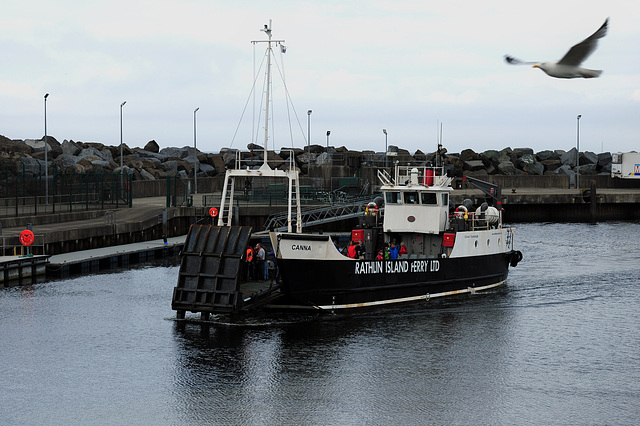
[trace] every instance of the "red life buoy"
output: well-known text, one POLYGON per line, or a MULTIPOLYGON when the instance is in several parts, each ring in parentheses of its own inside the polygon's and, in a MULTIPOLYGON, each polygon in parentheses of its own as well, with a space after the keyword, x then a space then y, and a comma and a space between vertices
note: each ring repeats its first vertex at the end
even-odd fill
POLYGON ((465 213, 467 213, 467 209, 465 206, 461 205, 455 209, 454 215, 458 218, 460 218, 464 217, 465 213))
POLYGON ((22 245, 27 246, 31 245, 34 241, 34 235, 32 231, 28 230, 23 230, 19 235, 19 239, 22 245))
POLYGON ((209 213, 211 217, 217 217, 218 213, 218 209, 214 207, 212 207, 211 209, 210 207, 209 213))

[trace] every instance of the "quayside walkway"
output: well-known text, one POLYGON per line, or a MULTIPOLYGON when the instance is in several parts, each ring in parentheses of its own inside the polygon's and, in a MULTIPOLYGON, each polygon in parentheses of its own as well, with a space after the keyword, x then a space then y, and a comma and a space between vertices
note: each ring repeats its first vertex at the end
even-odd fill
MULTIPOLYGON (((61 273, 90 272, 107 265, 125 266, 152 258, 172 250, 178 251, 192 223, 213 223, 208 213, 210 207, 218 206, 220 194, 195 194, 192 206, 166 207, 166 196, 134 198, 131 207, 73 215, 57 214, 0 219, 3 226, 0 236, 6 241, 13 241, 16 247, 20 246, 18 235, 30 226, 35 238, 32 256, 11 256, 11 250, 5 247, 5 256, 0 257, 0 267, 5 267, 1 280, 33 273, 38 276, 43 269, 43 264, 48 263, 51 270, 58 269, 61 273), (40 245, 43 252, 37 252, 36 245, 40 245), (44 260, 36 256, 45 256, 44 260)), ((572 189, 546 188, 523 188, 502 188, 504 214, 506 222, 541 221, 561 221, 590 222, 604 220, 640 220, 640 189, 627 189, 607 188, 597 189, 595 195, 572 189)), ((262 231, 269 216, 283 211, 287 206, 273 206, 256 204, 239 207, 239 224, 252 226, 255 233, 262 231)), ((459 203, 465 198, 469 198, 477 204, 484 196, 480 189, 455 189, 451 195, 452 202, 459 203)))

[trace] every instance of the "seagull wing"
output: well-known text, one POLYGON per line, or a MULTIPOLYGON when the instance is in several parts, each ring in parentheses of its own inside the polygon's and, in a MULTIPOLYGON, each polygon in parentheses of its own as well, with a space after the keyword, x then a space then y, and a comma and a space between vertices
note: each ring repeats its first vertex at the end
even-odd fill
POLYGON ((581 42, 573 46, 558 63, 560 65, 569 65, 578 66, 589 56, 595 51, 599 39, 605 36, 607 32, 609 19, 607 18, 600 28, 590 36, 581 42))
POLYGON ((504 58, 507 63, 513 65, 529 65, 538 64, 538 62, 529 62, 521 60, 509 55, 505 55, 504 58))

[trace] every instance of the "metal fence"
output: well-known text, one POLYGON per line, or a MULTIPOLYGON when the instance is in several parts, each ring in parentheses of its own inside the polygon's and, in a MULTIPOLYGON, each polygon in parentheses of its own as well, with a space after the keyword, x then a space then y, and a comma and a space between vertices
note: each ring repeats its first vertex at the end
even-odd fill
POLYGON ((126 207, 132 207, 132 174, 108 173, 61 173, 54 167, 53 173, 47 178, 40 173, 35 174, 20 172, 16 175, 12 175, 6 166, 0 169, 0 217, 14 217, 98 209, 126 207))

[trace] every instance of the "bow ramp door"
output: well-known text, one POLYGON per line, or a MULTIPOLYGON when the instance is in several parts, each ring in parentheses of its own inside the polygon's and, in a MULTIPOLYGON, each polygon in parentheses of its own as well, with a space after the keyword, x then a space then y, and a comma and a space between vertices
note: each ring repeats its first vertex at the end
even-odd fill
POLYGON ((177 286, 174 289, 172 304, 172 309, 177 311, 177 318, 184 318, 186 311, 202 313, 203 320, 207 318, 209 313, 229 313, 238 312, 242 307, 242 294, 240 289, 243 255, 249 242, 252 228, 244 226, 230 226, 192 225, 187 236, 182 253, 182 257, 177 286))

